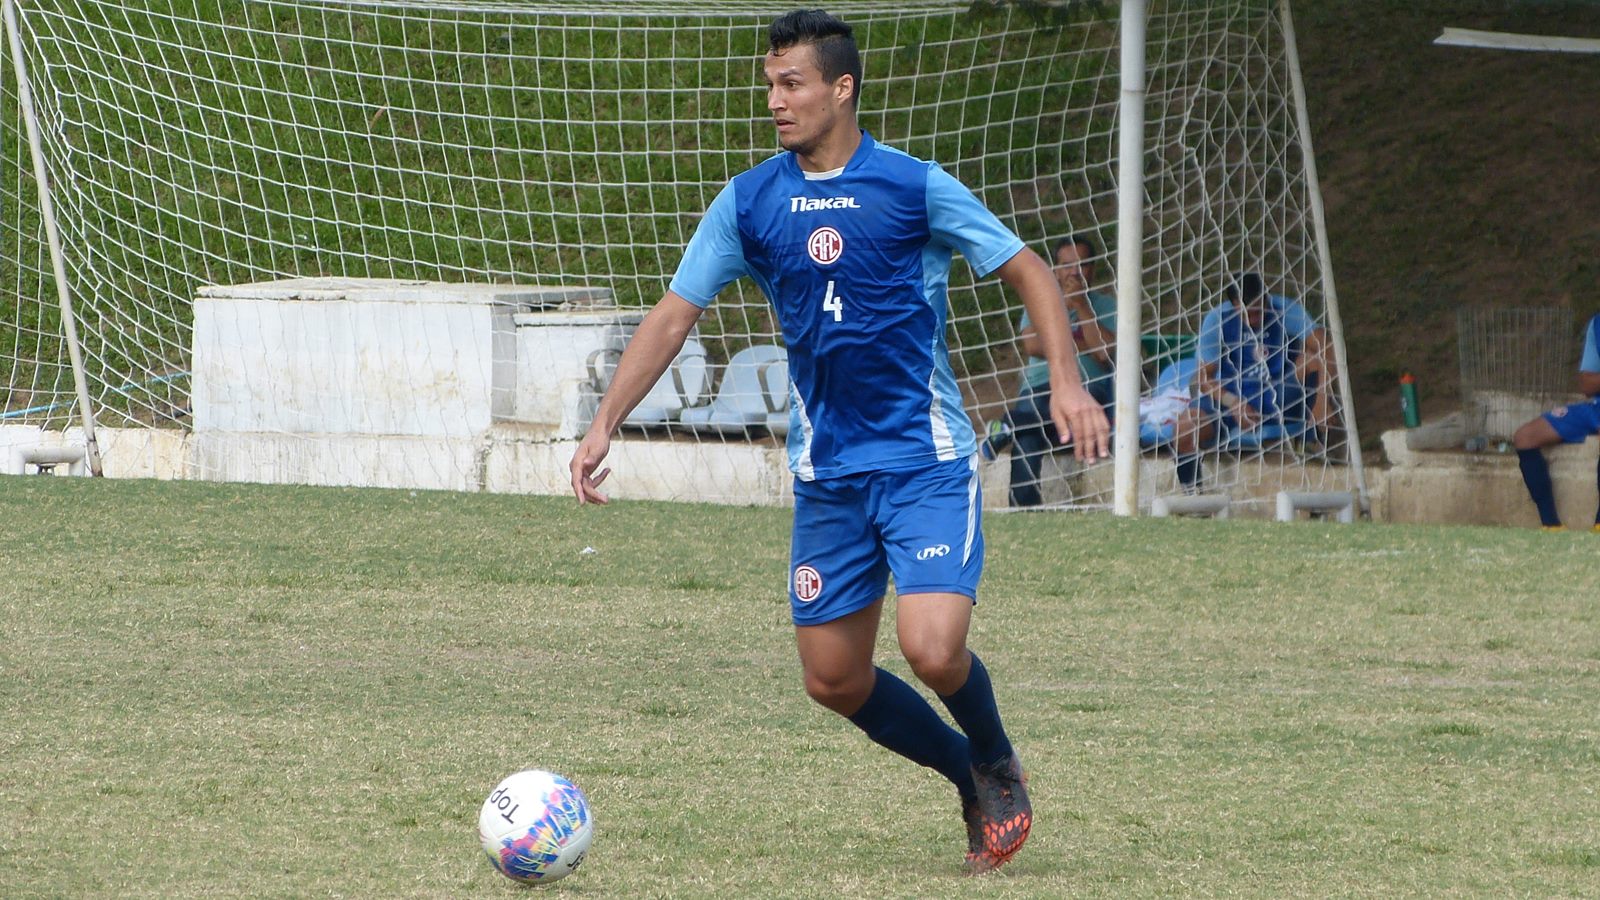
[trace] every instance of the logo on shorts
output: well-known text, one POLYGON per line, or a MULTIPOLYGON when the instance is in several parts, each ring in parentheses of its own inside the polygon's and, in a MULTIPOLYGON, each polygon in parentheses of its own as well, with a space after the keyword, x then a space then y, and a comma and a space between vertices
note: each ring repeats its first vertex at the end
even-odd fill
POLYGON ((923 561, 931 559, 943 557, 949 554, 950 550, 949 546, 945 544, 940 544, 923 548, 917 554, 917 559, 923 561))
POLYGON ((807 240, 807 250, 811 259, 820 265, 831 265, 841 257, 844 245, 841 234, 831 226, 824 226, 815 230, 807 240))
POLYGON ((1561 406, 1551 410, 1550 414, 1554 417, 1558 418, 1563 417, 1568 413, 1568 406, 1561 406))
POLYGON ((793 572, 793 589, 798 600, 803 603, 808 603, 817 599, 822 592, 823 582, 820 573, 813 567, 809 565, 800 565, 793 572))

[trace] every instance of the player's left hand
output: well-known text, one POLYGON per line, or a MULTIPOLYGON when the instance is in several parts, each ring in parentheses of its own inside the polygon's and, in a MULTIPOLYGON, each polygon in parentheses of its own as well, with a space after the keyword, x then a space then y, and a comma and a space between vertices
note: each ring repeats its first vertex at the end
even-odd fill
POLYGON ((1083 462, 1109 457, 1110 425, 1100 405, 1080 384, 1065 390, 1052 390, 1051 403, 1051 416, 1063 444, 1073 443, 1076 458, 1083 462))

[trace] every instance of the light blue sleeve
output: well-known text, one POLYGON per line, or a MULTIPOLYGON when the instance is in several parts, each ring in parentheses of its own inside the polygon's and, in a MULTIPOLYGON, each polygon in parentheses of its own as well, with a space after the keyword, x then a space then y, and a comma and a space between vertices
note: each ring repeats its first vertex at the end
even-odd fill
POLYGON ((1290 338, 1303 340, 1314 332, 1318 326, 1300 303, 1292 299, 1274 296, 1273 300, 1278 304, 1282 313, 1282 320, 1286 333, 1290 338))
POLYGON ((670 290, 701 308, 708 307, 721 289, 749 272, 738 231, 734 184, 730 181, 712 202, 690 240, 670 285, 670 290))
POLYGON ((1224 353, 1222 327, 1223 311, 1220 307, 1207 312, 1203 319, 1199 330, 1196 351, 1197 360, 1203 364, 1212 364, 1220 361, 1224 353))
POLYGON ((1116 332, 1116 322, 1117 302, 1115 297, 1099 291, 1089 291, 1088 296, 1091 309, 1094 311, 1097 323, 1104 329, 1112 332, 1116 332))
POLYGON ((1600 331, 1600 314, 1590 320, 1585 330, 1586 335, 1582 358, 1579 369, 1583 372, 1600 373, 1600 341, 1597 341, 1597 331, 1600 331))
POLYGON ((1023 249, 1023 242, 1008 228, 964 185, 936 165, 929 165, 926 193, 929 228, 934 240, 959 250, 980 279, 986 277, 1023 249))

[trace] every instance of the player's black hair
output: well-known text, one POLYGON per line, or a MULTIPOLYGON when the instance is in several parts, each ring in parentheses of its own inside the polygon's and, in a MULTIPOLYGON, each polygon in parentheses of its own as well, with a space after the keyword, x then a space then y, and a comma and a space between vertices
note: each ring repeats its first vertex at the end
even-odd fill
POLYGON ((1097 247, 1087 235, 1079 233, 1068 236, 1059 240, 1052 249, 1051 263, 1053 264, 1061 249, 1067 246, 1074 246, 1081 249, 1080 260, 1093 262, 1098 253, 1097 247))
POLYGON ((1243 274, 1238 280, 1237 287, 1237 295, 1230 290, 1230 297, 1237 296, 1241 297, 1244 303, 1251 303, 1264 296, 1264 285, 1261 277, 1258 273, 1251 272, 1243 274))
POLYGON ((852 107, 858 106, 862 80, 862 64, 851 26, 820 9, 800 9, 786 14, 773 21, 769 28, 769 51, 776 54, 795 46, 807 44, 814 46, 820 71, 827 82, 832 83, 845 74, 853 76, 852 107))

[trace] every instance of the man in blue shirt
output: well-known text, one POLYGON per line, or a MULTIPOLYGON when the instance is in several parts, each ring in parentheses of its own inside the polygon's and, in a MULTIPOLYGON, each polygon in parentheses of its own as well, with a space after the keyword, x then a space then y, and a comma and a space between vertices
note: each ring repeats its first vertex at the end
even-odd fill
MULTIPOLYGON (((1538 512, 1543 528, 1548 531, 1565 530, 1556 509, 1552 483, 1542 448, 1561 443, 1583 443, 1589 436, 1600 433, 1600 371, 1600 314, 1589 320, 1585 328, 1585 342, 1579 368, 1577 388, 1587 399, 1580 403, 1558 407, 1520 426, 1512 436, 1524 481, 1538 512)), ((1593 530, 1600 532, 1600 510, 1597 511, 1593 530)), ((1600 464, 1597 464, 1597 482, 1600 482, 1600 464)))
MULTIPOLYGON (((1024 310, 1019 325, 1019 340, 1027 357, 1022 389, 1015 405, 1001 419, 991 423, 979 453, 990 460, 1011 445, 1009 500, 1013 507, 1030 507, 1042 504, 1040 464, 1058 438, 1049 420, 1050 384, 1048 366, 1040 354, 1042 343, 1029 315, 1024 310)), ((1116 319, 1116 298, 1088 286, 1094 283, 1096 247, 1088 237, 1075 234, 1056 243, 1053 253, 1055 274, 1065 296, 1082 384, 1111 420, 1114 412, 1113 360, 1116 319)))
POLYGON ((1199 330, 1196 353, 1197 366, 1192 389, 1196 400, 1177 422, 1175 433, 1178 479, 1185 490, 1193 491, 1201 478, 1199 452, 1220 436, 1253 432, 1264 424, 1276 424, 1288 431, 1310 429, 1314 438, 1323 439, 1330 420, 1329 391, 1322 388, 1332 383, 1332 360, 1324 332, 1296 300, 1267 293, 1260 275, 1252 271, 1227 288, 1227 301, 1207 313, 1199 330))
POLYGON ((1082 456, 1106 456, 1108 426, 1099 407, 1080 385, 1061 295, 1047 265, 941 168, 879 144, 856 125, 862 65, 850 27, 821 11, 803 10, 780 17, 771 25, 764 67, 771 114, 784 152, 737 176, 716 197, 694 235, 666 294, 641 322, 569 467, 579 502, 606 502, 599 490, 611 434, 667 367, 703 310, 721 289, 742 276, 755 280, 777 313, 788 350, 791 410, 788 450, 795 496, 789 596, 807 694, 862 729, 872 740, 946 776, 957 788, 968 833, 967 870, 985 872, 1009 860, 1026 838, 1033 819, 1019 761, 1003 728, 987 670, 965 645, 984 557, 975 437, 950 366, 945 339, 947 281, 952 254, 959 251, 980 277, 994 273, 1021 296, 1043 336, 1053 392, 1051 419, 1082 456), (889 574, 897 585, 899 645, 913 672, 938 695, 960 729, 952 728, 916 690, 872 662, 889 574))

